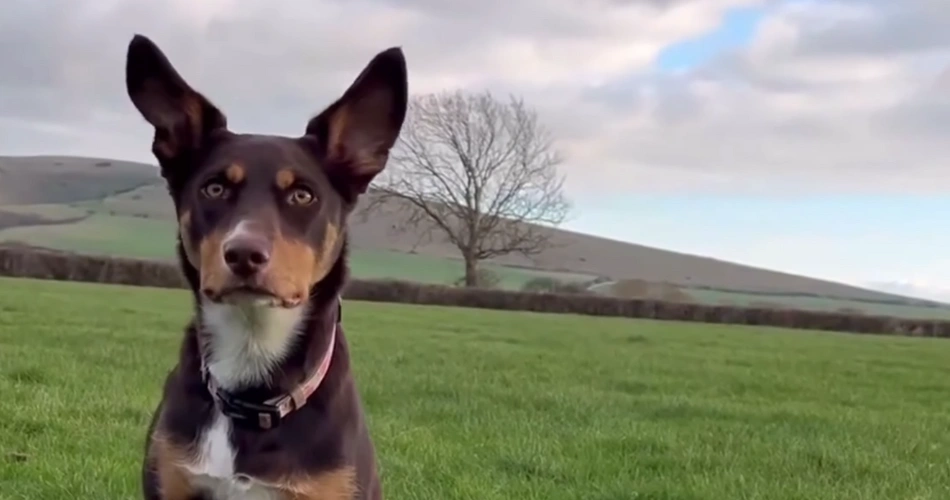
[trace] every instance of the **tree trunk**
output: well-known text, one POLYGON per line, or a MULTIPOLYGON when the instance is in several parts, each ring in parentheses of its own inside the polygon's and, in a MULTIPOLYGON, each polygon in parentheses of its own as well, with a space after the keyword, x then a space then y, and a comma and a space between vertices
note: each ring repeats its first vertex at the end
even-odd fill
POLYGON ((474 287, 478 286, 477 260, 468 255, 464 255, 465 269, 465 287, 474 287))

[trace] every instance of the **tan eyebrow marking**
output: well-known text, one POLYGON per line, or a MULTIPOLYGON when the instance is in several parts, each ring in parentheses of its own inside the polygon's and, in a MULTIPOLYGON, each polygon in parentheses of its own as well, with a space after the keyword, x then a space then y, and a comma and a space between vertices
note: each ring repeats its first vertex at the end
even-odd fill
POLYGON ((296 179, 295 173, 289 168, 285 168, 278 171, 276 175, 275 181, 277 186, 281 189, 286 189, 294 183, 296 179))
POLYGON ((243 166, 237 163, 232 163, 225 171, 225 175, 228 181, 234 184, 239 184, 244 180, 246 176, 246 172, 243 166))

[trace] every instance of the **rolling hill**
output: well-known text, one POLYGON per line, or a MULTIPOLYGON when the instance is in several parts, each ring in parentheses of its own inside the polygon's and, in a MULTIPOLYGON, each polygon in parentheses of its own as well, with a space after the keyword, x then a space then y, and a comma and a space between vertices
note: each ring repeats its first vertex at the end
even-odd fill
MULTIPOLYGON (((101 158, 40 156, 32 157, 0 157, 0 242, 14 241, 80 252, 164 259, 173 257, 175 226, 173 209, 162 180, 152 165, 101 158)), ((512 255, 488 261, 484 266, 500 275, 502 287, 517 288, 529 280, 541 276, 576 282, 633 280, 673 287, 693 301, 729 304, 750 304, 813 309, 850 309, 879 314, 950 317, 950 307, 941 304, 830 282, 572 232, 550 229, 554 246, 533 259, 512 255)), ((398 205, 392 203, 365 217, 355 217, 350 228, 354 273, 357 277, 405 279, 426 282, 451 283, 460 277, 462 268, 455 249, 443 241, 420 234, 396 232, 402 216, 398 205)))

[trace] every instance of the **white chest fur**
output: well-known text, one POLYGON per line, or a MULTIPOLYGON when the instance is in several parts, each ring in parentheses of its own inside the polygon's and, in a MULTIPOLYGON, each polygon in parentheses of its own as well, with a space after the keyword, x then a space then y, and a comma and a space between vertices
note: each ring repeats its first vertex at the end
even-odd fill
POLYGON ((283 359, 295 340, 305 311, 305 306, 289 309, 256 306, 252 304, 222 304, 204 303, 202 307, 202 321, 205 332, 209 335, 210 350, 209 371, 222 388, 230 390, 242 385, 267 383, 272 369, 283 359))
MULTIPOLYGON (((222 388, 230 390, 243 385, 267 383, 272 369, 282 360, 294 341, 305 310, 303 306, 292 309, 258 307, 253 304, 221 304, 203 303, 202 308, 202 322, 209 339, 210 356, 208 368, 211 375, 222 388)), ((277 500, 281 498, 273 486, 242 474, 236 474, 234 469, 235 451, 230 439, 231 421, 217 410, 212 421, 198 440, 198 454, 194 463, 188 467, 196 487, 210 494, 213 500, 277 500)))
POLYGON ((272 486, 245 475, 235 474, 234 467, 235 452, 229 438, 231 422, 223 414, 217 413, 212 423, 200 438, 198 452, 195 463, 188 467, 188 471, 192 474, 194 486, 210 494, 213 500, 277 500, 281 498, 272 486))

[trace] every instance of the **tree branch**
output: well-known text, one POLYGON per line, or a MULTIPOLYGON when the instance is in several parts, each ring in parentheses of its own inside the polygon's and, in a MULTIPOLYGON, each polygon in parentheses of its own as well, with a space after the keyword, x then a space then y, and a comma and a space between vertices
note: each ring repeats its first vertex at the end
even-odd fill
POLYGON ((455 246, 466 260, 478 261, 513 253, 535 256, 550 247, 551 226, 562 224, 570 210, 570 204, 562 192, 564 179, 556 170, 562 161, 547 130, 540 124, 536 113, 527 107, 521 99, 511 96, 504 102, 495 99, 490 93, 468 94, 457 91, 413 97, 401 137, 392 152, 387 169, 376 179, 373 199, 360 211, 364 219, 385 205, 397 206, 406 215, 403 229, 436 230, 455 246))

